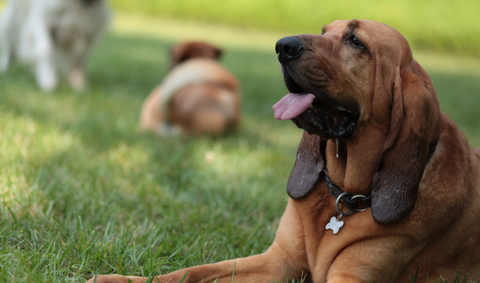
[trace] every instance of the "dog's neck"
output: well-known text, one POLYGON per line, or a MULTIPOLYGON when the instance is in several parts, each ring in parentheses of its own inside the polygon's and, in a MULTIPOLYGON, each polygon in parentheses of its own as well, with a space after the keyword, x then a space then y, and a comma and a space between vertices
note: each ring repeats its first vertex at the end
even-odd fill
POLYGON ((326 163, 331 181, 345 191, 355 194, 367 194, 371 192, 371 186, 372 182, 380 156, 376 156, 368 155, 372 152, 359 152, 358 149, 369 148, 365 146, 362 146, 363 141, 359 140, 342 141, 338 139, 338 147, 337 145, 337 141, 332 139, 327 142, 325 155, 326 159, 326 163), (375 163, 375 167, 371 165, 375 163))
POLYGON ((330 139, 328 140, 325 152, 326 162, 326 166, 330 172, 330 178, 332 182, 339 186, 343 188, 345 185, 344 178, 345 180, 346 169, 348 156, 348 152, 346 142, 344 141, 330 139))
MULTIPOLYGON (((357 195, 367 195, 371 193, 372 181, 377 168, 367 168, 370 163, 366 160, 362 160, 362 158, 368 158, 368 152, 354 152, 357 147, 357 142, 334 140, 328 140, 325 152, 326 166, 330 180, 335 186, 339 187, 342 191, 351 193, 357 195), (346 176, 351 176, 347 180, 346 176), (353 150, 354 154, 350 154, 353 150)), ((428 162, 434 153, 439 140, 437 140, 429 144, 427 162, 428 162)), ((379 155, 375 164, 377 164, 380 157, 379 155)))

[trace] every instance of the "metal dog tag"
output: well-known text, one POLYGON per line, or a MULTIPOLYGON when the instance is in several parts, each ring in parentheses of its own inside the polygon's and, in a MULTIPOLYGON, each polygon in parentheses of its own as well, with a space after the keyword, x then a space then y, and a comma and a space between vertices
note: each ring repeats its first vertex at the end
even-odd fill
POLYGON ((326 230, 331 229, 335 235, 336 234, 337 234, 342 226, 343 226, 344 223, 345 222, 337 220, 342 216, 341 214, 339 218, 338 216, 338 219, 334 216, 331 218, 329 223, 328 223, 325 228, 328 229, 326 230))

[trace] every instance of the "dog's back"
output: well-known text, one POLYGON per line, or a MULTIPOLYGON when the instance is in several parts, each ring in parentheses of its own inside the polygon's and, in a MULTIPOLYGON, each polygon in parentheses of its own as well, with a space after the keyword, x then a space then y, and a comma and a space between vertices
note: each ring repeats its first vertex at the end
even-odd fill
POLYGON ((154 89, 143 105, 140 120, 141 127, 163 135, 170 135, 180 133, 179 128, 187 135, 200 135, 207 134, 215 136, 235 129, 240 118, 239 83, 233 75, 216 60, 221 53, 220 49, 201 42, 187 42, 174 47, 171 52, 172 59, 170 72, 165 78, 160 86, 154 89))
POLYGON ((202 135, 207 134, 215 136, 234 130, 238 123, 238 93, 234 90, 229 89, 215 83, 204 82, 204 83, 188 85, 177 92, 173 98, 170 105, 169 114, 170 119, 182 126, 183 129, 189 133, 196 135, 202 135))

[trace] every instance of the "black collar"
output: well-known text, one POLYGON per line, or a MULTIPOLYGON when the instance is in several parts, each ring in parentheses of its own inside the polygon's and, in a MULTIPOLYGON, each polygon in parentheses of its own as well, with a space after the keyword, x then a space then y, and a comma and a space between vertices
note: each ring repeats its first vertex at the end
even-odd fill
MULTIPOLYGON (((351 199, 355 195, 351 193, 347 193, 342 197, 343 202, 342 203, 345 207, 351 211, 371 207, 371 193, 365 195, 361 198, 357 198, 351 199)), ((325 177, 325 181, 328 189, 331 195, 337 199, 340 195, 345 193, 342 189, 334 184, 329 177, 328 172, 325 165, 323 171, 325 177)), ((438 140, 437 140, 429 144, 428 148, 427 163, 433 155, 436 149, 437 143, 438 145, 438 140)))

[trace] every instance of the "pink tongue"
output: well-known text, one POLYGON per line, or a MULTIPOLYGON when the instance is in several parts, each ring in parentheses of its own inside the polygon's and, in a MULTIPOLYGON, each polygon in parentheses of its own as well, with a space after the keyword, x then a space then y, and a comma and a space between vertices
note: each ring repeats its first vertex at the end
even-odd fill
POLYGON ((309 108, 315 97, 313 94, 300 94, 290 93, 285 96, 272 107, 273 109, 275 118, 279 120, 288 120, 296 117, 302 113, 309 108))

